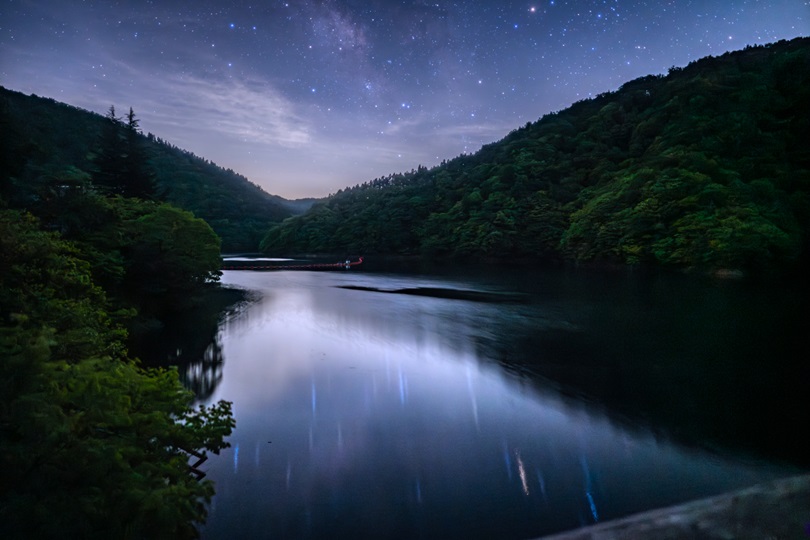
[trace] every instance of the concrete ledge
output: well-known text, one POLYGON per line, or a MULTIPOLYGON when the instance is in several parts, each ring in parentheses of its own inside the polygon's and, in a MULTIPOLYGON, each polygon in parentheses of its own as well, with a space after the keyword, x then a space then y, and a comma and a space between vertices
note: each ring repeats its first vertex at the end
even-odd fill
POLYGON ((654 539, 672 540, 701 539, 750 539, 765 540, 810 539, 810 474, 757 485, 746 489, 666 508, 649 511, 624 518, 546 537, 542 540, 581 540, 654 539))

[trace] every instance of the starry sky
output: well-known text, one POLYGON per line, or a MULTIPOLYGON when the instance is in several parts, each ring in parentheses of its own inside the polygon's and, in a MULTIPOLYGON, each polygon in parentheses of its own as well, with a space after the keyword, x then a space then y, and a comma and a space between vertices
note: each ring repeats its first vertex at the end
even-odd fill
POLYGON ((289 198, 320 196, 384 175, 434 165, 502 138, 511 130, 582 99, 617 88, 628 80, 750 45, 810 35, 810 2, 803 0, 470 0, 453 2, 444 0, 114 0, 0 0, 0 83, 7 88, 48 97, 103 114, 112 104, 122 114, 132 106, 144 130, 244 175, 270 192, 289 198))

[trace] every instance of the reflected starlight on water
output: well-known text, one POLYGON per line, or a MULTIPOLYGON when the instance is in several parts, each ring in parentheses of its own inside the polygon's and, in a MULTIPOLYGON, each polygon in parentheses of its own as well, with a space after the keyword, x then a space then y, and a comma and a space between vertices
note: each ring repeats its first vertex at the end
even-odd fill
POLYGON ((507 443, 506 441, 503 441, 503 456, 506 470, 508 478, 511 482, 512 478, 512 474, 511 459, 507 443))
POLYGON ((537 474, 538 484, 544 501, 548 501, 548 497, 546 492, 545 481, 543 476, 540 470, 537 470, 537 474))
POLYGON ((314 418, 316 411, 317 395, 315 383, 314 379, 313 378, 311 385, 311 396, 312 412, 314 418))
POLYGON ((473 388, 472 375, 471 371, 472 367, 468 364, 466 367, 467 383, 472 409, 472 414, 475 422, 476 430, 480 431, 480 428, 478 412, 478 405, 476 396, 473 388))
POLYGON ((586 491, 586 495, 594 522, 598 522, 599 520, 595 502, 592 495, 590 491, 586 491))
MULTIPOLYGON (((577 324, 554 325, 548 315, 567 308, 525 305, 515 306, 339 289, 333 285, 367 285, 390 289, 401 288, 403 278, 355 273, 273 273, 225 272, 224 281, 256 290, 260 298, 221 326, 220 353, 228 358, 212 400, 233 400, 237 427, 221 459, 211 459, 208 474, 218 487, 203 538, 320 537, 527 538, 750 484, 779 474, 775 470, 680 447, 643 429, 619 425, 588 405, 564 397, 549 387, 531 384, 500 367, 490 356, 498 346, 514 355, 515 332, 522 328, 581 333, 577 324), (254 459, 239 465, 239 445, 256 448, 254 459), (233 467, 221 467, 231 453, 233 467)), ((407 278, 407 286, 437 286, 435 282, 407 278)), ((476 285, 464 283, 455 288, 471 289, 476 285)))
POLYGON ((526 472, 525 469, 524 464, 521 458, 519 450, 515 449, 515 454, 518 466, 519 477, 520 477, 523 489, 523 491, 527 496, 530 495, 526 472))

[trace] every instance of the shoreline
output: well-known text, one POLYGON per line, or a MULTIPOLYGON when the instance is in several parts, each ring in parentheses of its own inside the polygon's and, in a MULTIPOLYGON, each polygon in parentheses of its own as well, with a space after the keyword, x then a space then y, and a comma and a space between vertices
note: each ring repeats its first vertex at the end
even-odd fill
POLYGON ((649 511, 575 530, 543 537, 537 540, 592 540, 643 539, 684 540, 697 538, 706 539, 789 539, 810 538, 810 473, 755 485, 748 488, 673 506, 649 511))

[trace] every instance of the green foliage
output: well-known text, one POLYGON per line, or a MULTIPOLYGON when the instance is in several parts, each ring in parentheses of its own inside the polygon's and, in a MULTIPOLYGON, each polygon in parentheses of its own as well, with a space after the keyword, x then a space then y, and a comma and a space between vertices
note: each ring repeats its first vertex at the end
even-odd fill
POLYGON ((256 251, 263 234, 270 227, 293 214, 285 205, 287 201, 268 194, 242 176, 229 169, 222 169, 215 164, 171 145, 149 133, 148 137, 151 166, 155 169, 157 190, 161 199, 175 206, 191 212, 208 223, 222 240, 222 249, 229 251, 256 251))
POLYGON ((127 287, 136 290, 141 294, 159 295, 174 302, 180 300, 203 285, 219 279, 221 262, 219 239, 206 222, 190 213, 162 203, 140 216, 125 223, 126 239, 125 247, 127 271, 127 287))
POLYGON ((768 272, 786 272, 810 257, 810 147, 805 143, 810 123, 810 38, 801 38, 704 59, 670 71, 668 76, 648 76, 628 82, 616 92, 603 94, 527 124, 473 155, 460 156, 437 167, 393 175, 340 191, 303 215, 293 217, 270 229, 260 245, 267 253, 337 252, 392 253, 484 257, 562 257, 578 260, 605 260, 632 264, 643 263, 709 270, 728 269, 768 272))
MULTIPOLYGON (((105 292, 94 284, 86 255, 53 232, 41 231, 32 215, 12 210, 0 210, 0 536, 7 538, 184 538, 197 536, 194 524, 205 518, 205 503, 214 494, 211 482, 199 482, 188 467, 189 452, 220 452, 234 425, 228 402, 193 410, 191 394, 183 389, 174 370, 143 370, 125 357, 124 332, 110 321, 105 292)), ((159 207, 146 215, 160 221, 181 211, 159 207)), ((174 218, 184 224, 189 217, 174 218)))
POLYGON ((105 289, 118 308, 133 306, 145 312, 156 312, 167 306, 183 309, 196 299, 196 295, 206 284, 217 280, 220 273, 220 240, 207 223, 188 212, 164 203, 119 197, 107 197, 92 188, 87 174, 69 166, 66 170, 49 172, 42 181, 26 186, 16 186, 12 193, 12 205, 25 207, 38 216, 46 230, 56 231, 80 249, 77 256, 84 259, 90 266, 94 281, 105 289))
POLYGON ((123 121, 117 117, 113 106, 105 117, 48 99, 25 95, 0 87, 0 126, 4 135, 0 141, 0 198, 29 196, 27 201, 18 200, 13 205, 27 208, 32 199, 38 201, 30 186, 38 186, 40 190, 58 190, 62 184, 53 173, 70 168, 92 174, 92 184, 106 194, 159 200, 189 211, 208 222, 223 241, 223 249, 231 251, 255 250, 268 228, 295 213, 299 213, 312 202, 297 204, 268 194, 242 176, 174 146, 151 134, 141 135, 138 120, 131 108, 123 121))

